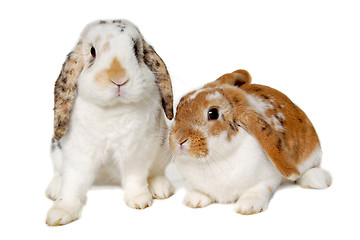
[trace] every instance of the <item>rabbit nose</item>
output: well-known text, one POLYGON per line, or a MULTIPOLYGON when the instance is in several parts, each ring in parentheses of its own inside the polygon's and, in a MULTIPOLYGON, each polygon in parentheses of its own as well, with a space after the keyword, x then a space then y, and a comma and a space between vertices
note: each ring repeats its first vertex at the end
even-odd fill
POLYGON ((179 142, 179 149, 181 153, 186 153, 187 151, 187 146, 184 146, 184 144, 188 141, 188 137, 187 139, 180 141, 179 142))
POLYGON ((119 87, 123 86, 124 85, 128 82, 128 79, 124 80, 125 79, 114 79, 109 81, 111 81, 111 82, 119 87))
POLYGON ((184 139, 186 140, 183 140, 179 143, 180 145, 181 146, 187 142, 188 140, 189 139, 184 139))

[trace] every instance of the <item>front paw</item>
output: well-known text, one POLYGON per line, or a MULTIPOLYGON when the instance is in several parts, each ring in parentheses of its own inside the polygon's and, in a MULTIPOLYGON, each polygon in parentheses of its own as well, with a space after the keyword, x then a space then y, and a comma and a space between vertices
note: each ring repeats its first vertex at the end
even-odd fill
POLYGON ((135 209, 143 209, 148 207, 152 205, 152 195, 148 192, 144 193, 142 193, 134 195, 135 194, 128 195, 130 194, 125 194, 125 201, 128 206, 135 209))
POLYGON ((247 215, 256 214, 261 212, 267 209, 268 205, 268 199, 265 199, 253 197, 243 197, 245 198, 241 198, 236 202, 235 207, 235 211, 243 215, 247 215))
POLYGON ((60 176, 56 177, 54 177, 49 184, 46 190, 46 196, 50 199, 55 201, 58 197, 59 193, 60 193, 61 183, 62 180, 60 176))
POLYGON ((204 194, 197 191, 193 191, 187 193, 184 200, 185 205, 192 208, 202 208, 207 206, 211 204, 212 203, 212 199, 208 196, 204 194))
POLYGON ((46 222, 47 225, 52 226, 61 226, 72 222, 78 219, 79 217, 80 212, 79 210, 75 210, 68 208, 53 206, 48 212, 46 222))
POLYGON ((149 181, 149 189, 154 199, 165 199, 170 197, 173 193, 173 187, 172 185, 166 176, 158 176, 154 178, 151 178, 149 181))

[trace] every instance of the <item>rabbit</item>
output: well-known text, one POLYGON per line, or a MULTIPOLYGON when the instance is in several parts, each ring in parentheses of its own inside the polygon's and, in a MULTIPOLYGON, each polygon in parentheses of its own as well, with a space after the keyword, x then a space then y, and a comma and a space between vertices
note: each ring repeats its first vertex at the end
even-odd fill
POLYGON ((181 98, 176 110, 175 121, 170 133, 169 140, 171 149, 175 157, 174 163, 181 174, 193 189, 186 194, 184 202, 187 206, 194 208, 201 208, 215 202, 222 203, 235 203, 235 212, 245 215, 258 213, 267 209, 270 199, 280 184, 284 182, 295 182, 305 188, 324 189, 330 186, 332 179, 330 174, 319 166, 322 154, 318 136, 312 124, 303 111, 292 102, 287 96, 276 90, 266 86, 251 84, 251 75, 245 70, 238 70, 234 72, 223 75, 215 81, 207 84, 200 89, 189 93, 181 98))
POLYGON ((164 199, 172 195, 173 187, 165 175, 165 168, 170 160, 171 152, 167 142, 168 128, 165 117, 170 120, 173 118, 173 95, 170 77, 164 62, 151 46, 145 41, 138 28, 128 20, 102 20, 90 23, 85 27, 75 48, 69 53, 55 84, 54 133, 51 145, 51 153, 54 169, 54 176, 46 191, 47 196, 55 201, 53 206, 47 213, 46 223, 51 226, 67 224, 79 218, 85 201, 88 189, 95 183, 121 184, 124 189, 124 198, 127 205, 132 208, 141 209, 151 206, 153 198, 164 199))

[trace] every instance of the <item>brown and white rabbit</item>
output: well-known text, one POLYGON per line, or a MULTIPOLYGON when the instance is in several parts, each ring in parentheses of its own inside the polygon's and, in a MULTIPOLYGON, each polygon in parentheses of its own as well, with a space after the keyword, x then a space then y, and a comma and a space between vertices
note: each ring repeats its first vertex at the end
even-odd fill
POLYGON ((200 89, 189 93, 180 100, 175 118, 175 123, 171 131, 169 139, 171 148, 175 156, 175 164, 187 182, 192 186, 193 190, 186 195, 185 204, 191 207, 204 207, 214 202, 225 203, 235 202, 235 211, 242 214, 251 214, 258 213, 266 209, 273 193, 282 182, 287 179, 307 188, 323 189, 328 187, 331 183, 331 175, 320 167, 320 163, 322 154, 318 137, 312 124, 303 111, 292 102, 287 96, 276 90, 266 86, 251 84, 251 76, 246 70, 238 70, 232 73, 224 75, 200 89))

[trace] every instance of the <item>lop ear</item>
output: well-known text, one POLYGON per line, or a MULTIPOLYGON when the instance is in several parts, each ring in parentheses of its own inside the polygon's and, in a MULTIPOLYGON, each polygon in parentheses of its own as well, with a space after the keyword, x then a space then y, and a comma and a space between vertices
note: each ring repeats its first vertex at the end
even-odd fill
POLYGON ((234 108, 233 111, 234 113, 233 118, 236 123, 250 134, 257 139, 263 150, 281 174, 285 177, 291 180, 297 179, 300 175, 296 163, 296 156, 292 156, 289 147, 288 142, 280 132, 260 114, 255 111, 249 104, 247 100, 245 91, 241 89, 227 88, 223 88, 224 95, 225 95, 234 108))
POLYGON ((173 117, 173 94, 171 80, 166 66, 164 62, 160 57, 155 51, 152 46, 143 40, 144 56, 144 62, 155 75, 156 79, 156 83, 160 91, 162 102, 162 106, 164 110, 166 116, 170 121, 173 117))
POLYGON ((293 180, 297 179, 300 175, 300 174, 293 159, 287 146, 286 141, 278 132, 274 127, 265 120, 263 116, 251 109, 245 109, 241 112, 238 112, 236 119, 237 123, 249 133, 257 139, 261 146, 264 151, 280 173, 286 178, 293 180))
POLYGON ((233 71, 235 72, 225 74, 220 77, 215 81, 204 86, 207 87, 216 87, 220 85, 226 84, 237 87, 242 87, 242 86, 251 84, 251 75, 245 70, 240 69, 240 70, 233 71))
POLYGON ((62 69, 58 78, 55 83, 54 96, 54 138, 59 140, 63 137, 66 132, 68 128, 71 112, 77 92, 77 80, 84 66, 84 64, 80 49, 82 44, 83 43, 79 42, 76 47, 74 51, 70 52, 67 56, 67 58, 63 65, 62 69))
POLYGON ((257 113, 253 110, 247 110, 240 114, 237 120, 240 124, 245 130, 256 138, 260 144, 263 150, 273 163, 279 172, 285 177, 291 180, 297 179, 300 175, 295 163, 292 158, 287 148, 285 141, 278 133, 275 128, 264 119, 261 115, 257 113))

